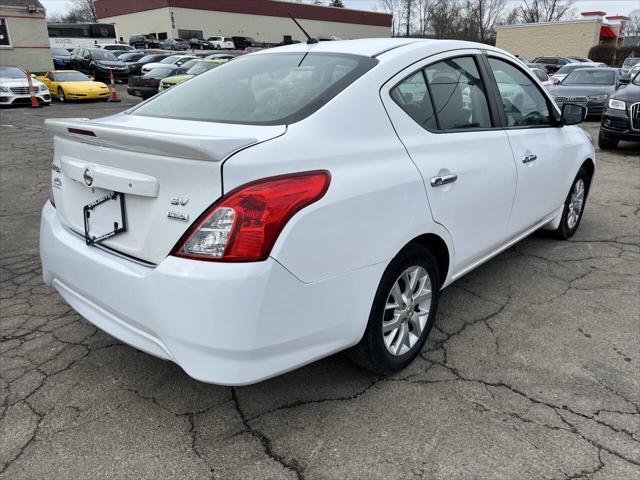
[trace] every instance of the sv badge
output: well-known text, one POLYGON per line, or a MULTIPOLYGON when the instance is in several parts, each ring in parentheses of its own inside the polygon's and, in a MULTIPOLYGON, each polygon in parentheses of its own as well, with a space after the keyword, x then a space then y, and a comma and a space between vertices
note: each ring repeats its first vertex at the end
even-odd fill
POLYGON ((171 197, 170 202, 173 205, 185 206, 188 203, 189 199, 185 197, 171 197))

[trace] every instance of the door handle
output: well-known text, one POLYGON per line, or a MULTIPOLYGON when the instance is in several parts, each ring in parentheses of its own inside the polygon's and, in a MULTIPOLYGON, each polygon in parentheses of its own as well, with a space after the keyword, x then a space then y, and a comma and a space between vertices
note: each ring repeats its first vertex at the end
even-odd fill
POLYGON ((457 180, 458 176, 455 174, 448 174, 450 175, 437 176, 433 177, 430 179, 430 183, 432 187, 436 187, 455 182, 457 180))
POLYGON ((534 161, 537 159, 537 155, 533 154, 529 154, 522 157, 522 163, 526 164, 534 161))

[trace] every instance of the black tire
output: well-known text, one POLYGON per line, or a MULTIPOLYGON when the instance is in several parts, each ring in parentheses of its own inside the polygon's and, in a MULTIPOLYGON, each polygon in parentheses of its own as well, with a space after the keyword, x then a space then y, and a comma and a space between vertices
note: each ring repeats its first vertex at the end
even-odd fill
POLYGON ((221 44, 220 46, 219 44, 215 46, 215 49, 220 50, 222 49, 221 44))
MULTIPOLYGON (((371 371, 384 375, 390 375, 406 367, 420 352, 434 323, 439 299, 440 279, 436 260, 428 249, 417 244, 410 244, 393 259, 385 270, 375 295, 368 322, 364 335, 359 344, 349 351, 349 356, 354 362, 371 371), (427 272, 431 285, 431 297, 429 310, 426 321, 417 340, 408 350, 401 354, 394 355, 386 348, 383 332, 383 324, 388 313, 393 317, 394 310, 390 312, 385 308, 388 300, 391 296, 391 290, 404 272, 411 267, 421 267, 427 272)), ((413 328, 412 322, 407 322, 407 328, 413 328)), ((400 335, 400 330, 395 333, 389 335, 400 335)))
POLYGON ((601 130, 598 137, 598 144, 599 148, 604 150, 611 149, 616 149, 619 143, 619 139, 613 138, 605 135, 601 130))
POLYGON ((557 238, 566 240, 574 235, 578 228, 583 215, 590 186, 590 179, 589 175, 585 169, 581 168, 575 178, 567 195, 560 224, 556 230, 552 232, 553 236, 557 238), (577 220, 574 225, 569 220, 569 216, 571 208, 572 195, 576 186, 580 181, 584 184, 584 189, 582 205, 577 216, 577 220))
POLYGON ((62 87, 58 87, 57 94, 58 92, 58 100, 63 103, 67 100, 66 99, 63 88, 62 87))

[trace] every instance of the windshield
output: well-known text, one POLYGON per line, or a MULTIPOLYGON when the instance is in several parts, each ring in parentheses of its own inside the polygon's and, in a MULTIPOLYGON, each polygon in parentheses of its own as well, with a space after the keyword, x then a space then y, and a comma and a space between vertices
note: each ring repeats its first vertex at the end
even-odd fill
POLYGON ((113 53, 107 50, 102 49, 98 50, 99 49, 94 49, 92 50, 91 51, 91 55, 93 59, 101 60, 116 61, 117 61, 117 59, 113 53))
POLYGON ((51 49, 52 55, 61 56, 68 56, 70 55, 69 51, 63 48, 53 48, 51 49))
POLYGON ((172 67, 159 67, 151 70, 142 76, 144 78, 162 79, 168 76, 173 72, 174 68, 172 67))
POLYGON ((180 58, 183 57, 180 55, 172 55, 160 61, 159 63, 166 64, 172 64, 180 58))
POLYGON ((0 65, 0 78, 17 79, 26 79, 26 73, 20 69, 16 67, 9 66, 5 67, 0 65))
POLYGON ((194 75, 198 75, 218 66, 218 63, 212 62, 202 61, 204 62, 199 62, 187 70, 186 74, 194 75))
POLYGON ((275 125, 288 124, 301 120, 317 110, 375 65, 378 61, 369 57, 353 55, 297 52, 253 55, 237 59, 221 68, 215 68, 194 78, 178 89, 168 91, 150 102, 135 109, 132 114, 137 115, 228 123, 263 125, 275 125))
POLYGON ((640 63, 640 58, 632 58, 634 57, 625 59, 624 63, 622 64, 625 66, 632 66, 638 63, 640 63))
POLYGON ((640 72, 638 72, 635 76, 631 82, 634 85, 640 86, 640 72))
POLYGON ((60 72, 58 73, 52 74, 52 80, 57 82, 76 81, 90 81, 91 79, 85 75, 79 72, 60 72))
POLYGON ((566 75, 573 71, 584 68, 589 68, 593 66, 587 65, 586 66, 579 64, 571 64, 562 67, 555 73, 558 74, 562 74, 566 75))
POLYGON ((125 53, 117 57, 121 60, 126 62, 131 61, 136 61, 140 59, 144 56, 144 54, 138 53, 125 53))
POLYGON ((586 70, 582 69, 578 69, 569 74, 562 82, 562 85, 613 85, 615 82, 615 72, 608 70, 594 70, 590 69, 586 70))

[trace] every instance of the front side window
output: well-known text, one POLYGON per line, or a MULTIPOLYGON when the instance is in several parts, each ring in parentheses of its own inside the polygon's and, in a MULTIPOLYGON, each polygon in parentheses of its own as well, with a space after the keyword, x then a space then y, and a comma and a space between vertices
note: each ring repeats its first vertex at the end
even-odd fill
POLYGON ((489 63, 496 81, 507 120, 507 126, 512 127, 535 126, 544 126, 553 124, 547 101, 545 97, 531 79, 518 69, 505 61, 494 58, 489 58, 489 63))
POLYGON ((156 117, 228 123, 263 125, 284 125, 302 120, 320 108, 377 64, 377 60, 366 56, 307 52, 291 53, 269 53, 242 57, 228 63, 222 68, 215 68, 194 78, 178 89, 172 89, 134 110, 131 114, 156 117))

